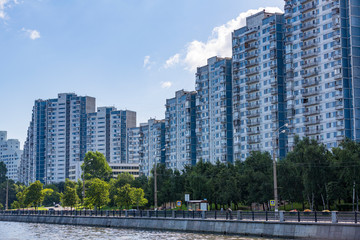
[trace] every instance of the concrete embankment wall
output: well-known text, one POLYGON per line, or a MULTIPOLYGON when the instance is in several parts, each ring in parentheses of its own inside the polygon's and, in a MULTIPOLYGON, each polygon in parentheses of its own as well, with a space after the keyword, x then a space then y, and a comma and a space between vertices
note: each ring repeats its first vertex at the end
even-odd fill
POLYGON ((203 220, 197 219, 180 219, 168 218, 164 219, 158 218, 128 218, 106 217, 91 217, 69 216, 44 216, 28 215, 18 216, 4 215, 0 217, 0 221, 10 221, 36 223, 63 224, 89 226, 106 227, 147 229, 198 232, 208 233, 229 234, 256 236, 279 237, 285 238, 326 239, 360 239, 360 224, 343 224, 339 223, 335 224, 325 223, 296 223, 286 222, 282 223, 276 222, 259 222, 227 220, 213 220, 207 219, 203 220))

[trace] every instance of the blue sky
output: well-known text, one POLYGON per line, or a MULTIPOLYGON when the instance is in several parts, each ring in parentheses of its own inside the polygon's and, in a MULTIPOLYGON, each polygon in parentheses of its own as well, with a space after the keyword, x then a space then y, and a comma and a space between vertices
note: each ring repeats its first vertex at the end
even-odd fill
POLYGON ((18 138, 23 143, 26 137, 26 132, 31 116, 34 100, 41 99, 56 98, 59 92, 69 92, 96 97, 97 106, 114 106, 119 108, 137 111, 138 123, 147 121, 149 117, 164 118, 165 100, 174 96, 176 90, 194 90, 195 80, 194 72, 197 66, 206 65, 206 58, 216 55, 231 57, 230 32, 244 25, 245 17, 265 6, 270 11, 282 11, 284 0, 223 0, 219 1, 211 0, 85 0, 0 0, 0 104, 1 109, 0 130, 7 130, 9 138, 18 138))

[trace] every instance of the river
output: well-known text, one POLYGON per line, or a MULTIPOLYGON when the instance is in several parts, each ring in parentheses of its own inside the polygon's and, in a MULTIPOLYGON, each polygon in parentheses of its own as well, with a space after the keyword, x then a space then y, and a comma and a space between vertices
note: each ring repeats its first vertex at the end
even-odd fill
POLYGON ((164 240, 263 240, 266 238, 253 238, 233 236, 228 236, 209 234, 183 233, 183 232, 156 231, 110 228, 103 228, 80 226, 64 225, 46 224, 11 222, 0 222, 0 240, 18 240, 22 239, 31 240, 39 239, 50 240, 60 240, 64 239, 75 240, 81 239, 86 240, 92 240, 112 239, 125 240, 129 239, 134 240, 155 240, 159 239, 164 240))

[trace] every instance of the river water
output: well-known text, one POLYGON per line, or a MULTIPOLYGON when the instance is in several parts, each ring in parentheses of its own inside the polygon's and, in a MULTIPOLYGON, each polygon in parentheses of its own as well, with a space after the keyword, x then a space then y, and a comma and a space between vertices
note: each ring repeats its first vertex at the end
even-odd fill
POLYGON ((121 240, 125 240, 129 239, 134 240, 155 240, 159 239, 164 240, 263 240, 266 238, 253 238, 233 236, 228 236, 209 234, 201 234, 177 232, 161 231, 136 230, 132 229, 104 228, 66 225, 48 224, 25 223, 15 222, 0 222, 0 240, 18 240, 23 239, 30 240, 39 239, 60 240, 64 239, 75 240, 81 239, 88 240, 116 239, 121 240))

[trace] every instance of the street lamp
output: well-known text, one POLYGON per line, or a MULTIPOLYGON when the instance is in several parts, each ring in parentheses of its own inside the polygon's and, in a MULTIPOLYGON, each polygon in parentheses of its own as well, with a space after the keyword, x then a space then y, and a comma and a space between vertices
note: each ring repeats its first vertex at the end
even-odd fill
POLYGON ((278 191, 277 180, 276 163, 276 135, 279 134, 284 133, 286 132, 285 128, 284 130, 282 130, 281 129, 288 126, 288 123, 286 123, 282 126, 277 128, 273 133, 273 166, 274 190, 275 209, 275 212, 278 212, 278 191), (279 133, 279 130, 281 130, 281 131, 279 133))

